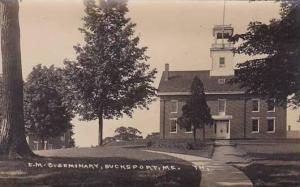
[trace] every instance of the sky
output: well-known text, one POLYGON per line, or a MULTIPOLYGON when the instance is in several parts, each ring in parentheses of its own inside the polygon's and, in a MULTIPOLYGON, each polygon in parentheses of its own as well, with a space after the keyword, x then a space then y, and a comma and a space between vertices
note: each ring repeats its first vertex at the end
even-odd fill
MULTIPOLYGON (((170 70, 204 70, 209 69, 211 62, 209 54, 209 48, 213 41, 212 32, 213 25, 222 23, 223 5, 223 1, 185 0, 129 0, 128 6, 129 10, 128 15, 137 25, 136 30, 136 34, 141 38, 141 46, 148 46, 147 54, 150 58, 149 62, 152 68, 158 68, 158 73, 155 82, 157 88, 165 63, 170 63, 170 70)), ((82 0, 24 0, 20 4, 21 48, 22 54, 23 76, 25 79, 35 65, 40 64, 48 66, 53 64, 59 67, 63 67, 63 59, 72 59, 76 58, 73 46, 83 42, 83 36, 77 29, 83 25, 82 18, 84 15, 84 8, 82 0)), ((267 22, 272 18, 279 18, 279 3, 271 2, 226 1, 225 24, 233 24, 235 34, 245 32, 249 22, 254 20, 263 22, 267 22)), ((132 118, 125 117, 118 120, 104 120, 104 137, 113 135, 116 128, 120 126, 131 126, 139 129, 145 136, 150 133, 159 131, 159 101, 151 103, 149 110, 136 110, 132 118)), ((77 118, 72 121, 74 125, 74 136, 76 145, 82 147, 87 147, 97 144, 97 134, 98 130, 97 121, 79 121, 77 118)), ((300 111, 288 111, 288 124, 294 124, 300 111)), ((243 61, 247 57, 241 56, 235 56, 235 63, 243 61)))

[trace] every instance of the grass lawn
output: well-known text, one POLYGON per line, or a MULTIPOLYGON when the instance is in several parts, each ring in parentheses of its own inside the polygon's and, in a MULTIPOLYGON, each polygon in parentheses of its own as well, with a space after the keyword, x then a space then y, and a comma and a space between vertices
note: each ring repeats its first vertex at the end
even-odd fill
POLYGON ((117 147, 109 148, 98 147, 98 148, 69 149, 38 152, 41 155, 48 156, 28 160, 16 161, 0 161, 0 186, 8 186, 15 187, 19 186, 26 187, 32 186, 34 187, 47 185, 53 187, 80 187, 85 186, 89 187, 96 186, 132 187, 168 186, 193 186, 198 187, 201 179, 201 173, 197 171, 187 162, 171 157, 163 155, 144 152, 137 150, 129 150, 117 147), (86 157, 87 153, 91 157, 86 157))
POLYGON ((163 151, 167 152, 185 154, 198 156, 207 158, 211 158, 213 154, 214 150, 214 147, 213 142, 209 141, 204 142, 198 141, 195 143, 191 140, 178 140, 174 139, 176 140, 162 140, 154 142, 153 143, 148 149, 155 151, 163 151))
POLYGON ((279 143, 274 144, 266 145, 238 145, 238 149, 239 148, 247 152, 247 156, 249 156, 253 161, 250 165, 246 166, 236 166, 240 169, 250 178, 255 186, 279 187, 284 186, 292 187, 295 186, 300 186, 300 143, 279 143))
POLYGON ((125 147, 133 149, 146 149, 154 151, 158 151, 167 152, 173 153, 186 154, 203 157, 207 158, 211 158, 213 154, 214 150, 214 141, 210 140, 203 141, 197 140, 196 144, 192 139, 169 139, 161 140, 163 139, 153 140, 144 140, 143 138, 143 140, 116 142, 109 143, 107 146, 110 147, 118 146, 125 147))

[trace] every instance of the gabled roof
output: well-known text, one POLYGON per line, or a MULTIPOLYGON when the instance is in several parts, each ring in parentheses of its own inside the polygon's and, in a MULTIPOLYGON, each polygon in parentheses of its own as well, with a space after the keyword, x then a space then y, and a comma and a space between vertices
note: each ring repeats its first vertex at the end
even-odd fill
POLYGON ((202 71, 169 71, 169 76, 168 80, 164 80, 167 74, 164 70, 158 89, 158 95, 162 95, 168 93, 180 93, 184 95, 184 93, 187 93, 191 91, 191 85, 194 78, 196 75, 203 82, 206 94, 207 93, 243 93, 243 90, 238 87, 239 86, 235 84, 233 85, 228 83, 228 81, 234 76, 210 76, 210 74, 209 70, 206 70, 202 71), (220 79, 225 79, 225 84, 220 84, 218 80, 220 79))

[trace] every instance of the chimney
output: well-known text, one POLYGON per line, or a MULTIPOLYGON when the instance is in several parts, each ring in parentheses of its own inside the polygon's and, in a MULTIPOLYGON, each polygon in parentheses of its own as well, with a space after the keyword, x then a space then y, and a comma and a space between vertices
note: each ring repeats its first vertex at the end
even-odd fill
POLYGON ((169 79, 169 65, 167 62, 165 65, 165 81, 168 81, 169 79))

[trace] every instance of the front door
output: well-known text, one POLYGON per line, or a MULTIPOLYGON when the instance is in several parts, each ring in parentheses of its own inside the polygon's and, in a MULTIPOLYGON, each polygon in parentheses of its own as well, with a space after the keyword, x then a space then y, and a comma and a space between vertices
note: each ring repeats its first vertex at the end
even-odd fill
POLYGON ((229 121, 227 120, 219 120, 221 121, 216 121, 215 128, 216 138, 223 139, 229 139, 229 121))

